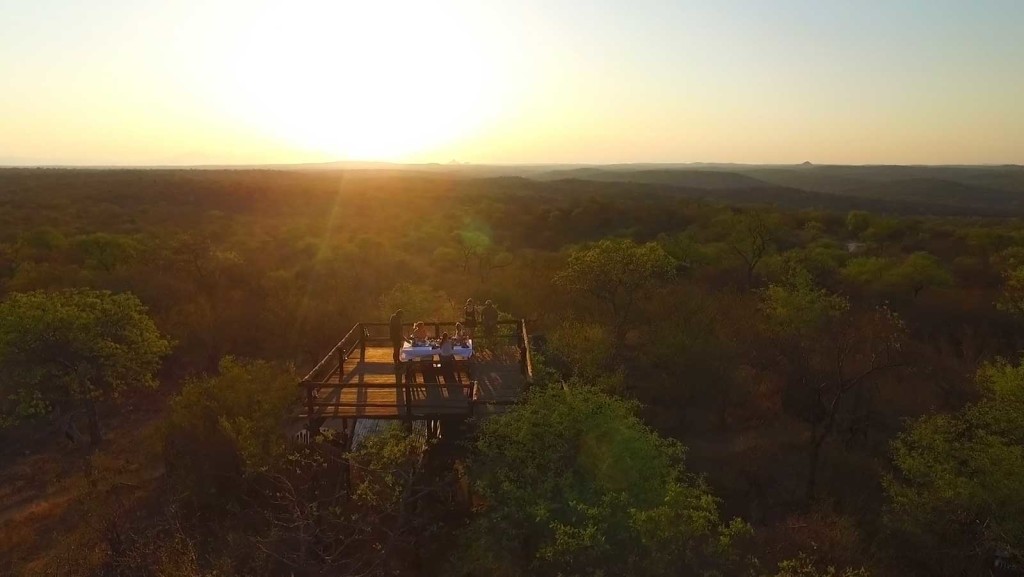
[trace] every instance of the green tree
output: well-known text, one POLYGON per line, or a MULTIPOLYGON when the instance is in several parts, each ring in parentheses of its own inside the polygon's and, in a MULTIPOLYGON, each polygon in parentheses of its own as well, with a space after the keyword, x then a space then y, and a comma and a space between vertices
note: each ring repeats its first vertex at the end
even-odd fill
POLYGON ((403 309, 405 322, 444 320, 455 316, 456 308, 452 300, 443 292, 424 285, 402 283, 395 286, 380 298, 380 314, 385 320, 398 309, 403 309))
POLYGON ((891 242, 896 241, 905 236, 911 228, 912 224, 905 220, 901 220, 896 218, 875 216, 871 221, 869 228, 861 234, 861 238, 867 242, 876 243, 891 242))
POLYGON ((851 284, 866 288, 872 291, 880 291, 891 290, 891 286, 888 284, 891 272, 897 265, 890 259, 880 257, 866 256, 854 258, 848 261, 842 270, 841 274, 844 280, 851 284))
POLYGON ((631 240, 619 239, 607 239, 572 252, 565 267, 555 278, 556 283, 574 293, 592 297, 610 310, 615 337, 621 339, 634 322, 637 304, 662 282, 674 276, 675 261, 656 243, 638 244, 631 240))
POLYGON ((475 489, 484 505, 462 535, 457 569, 465 575, 690 575, 734 562, 734 539, 748 530, 742 522, 721 523, 715 499, 699 479, 683 470, 683 448, 675 442, 660 437, 637 419, 634 405, 584 387, 566 390, 556 386, 532 391, 529 401, 508 414, 483 421, 470 468, 475 489))
POLYGON ((772 284, 765 290, 763 304, 774 346, 778 353, 777 364, 787 382, 783 400, 787 409, 810 426, 806 499, 814 500, 823 450, 847 408, 849 398, 857 391, 861 391, 884 371, 899 365, 903 329, 901 321, 887 309, 852 311, 847 299, 815 286, 809 274, 801 269, 795 269, 784 283, 772 284))
POLYGON ((223 505, 241 493, 242 483, 246 478, 278 463, 287 449, 283 431, 286 420, 298 399, 297 378, 290 369, 261 361, 244 361, 226 358, 221 361, 217 376, 190 379, 171 403, 171 412, 165 425, 164 458, 169 474, 193 498, 223 505))
POLYGON ((25 256, 29 258, 44 258, 47 254, 63 250, 67 245, 67 240, 63 234, 51 227, 40 227, 24 233, 19 237, 18 244, 27 254, 25 256))
POLYGON ((1004 282, 1002 294, 996 304, 999 309, 1020 317, 1024 318, 1024 265, 1010 270, 1004 276, 1004 282))
POLYGON ((494 243, 490 229, 481 222, 467 223, 463 229, 454 233, 458 247, 457 252, 463 273, 469 274, 471 266, 475 265, 478 278, 481 284, 487 282, 494 271, 511 265, 513 261, 512 253, 494 243))
POLYGON ((444 520, 451 517, 452 489, 456 482, 452 468, 430 464, 426 456, 431 452, 422 434, 407 434, 398 425, 382 427, 361 439, 358 447, 349 452, 342 451, 330 438, 322 437, 289 453, 278 465, 259 475, 265 494, 259 506, 271 529, 256 539, 261 547, 286 564, 279 572, 309 575, 390 575, 423 574, 424 561, 432 557, 448 530, 444 520))
POLYGON ((741 259, 744 265, 746 284, 748 288, 753 286, 755 272, 758 266, 774 247, 774 242, 777 235, 778 224, 775 220, 760 212, 741 213, 727 220, 731 228, 727 243, 733 253, 741 259))
POLYGON ((622 373, 614 370, 612 364, 616 345, 611 334, 601 325, 573 320, 567 320, 550 331, 548 345, 551 354, 568 365, 575 380, 590 383, 602 390, 614 391, 622 384, 622 373))
POLYGON ((1008 272, 1019 267, 1024 267, 1024 246, 1013 246, 1004 250, 997 254, 992 255, 989 260, 994 268, 1004 272, 1008 272))
POLYGON ((871 226, 872 219, 870 214, 864 211, 850 211, 847 216, 846 221, 847 228, 853 235, 860 236, 871 226))
POLYGON ((101 435, 97 406, 102 403, 116 401, 123 392, 134 387, 156 387, 155 373, 160 365, 160 359, 170 351, 170 344, 158 331, 141 303, 134 295, 76 289, 54 292, 16 293, 0 304, 0 364, 5 368, 0 374, 0 389, 5 400, 5 414, 9 417, 39 416, 56 410, 73 431, 71 416, 77 411, 84 411, 88 421, 90 438, 93 445, 100 443, 101 435))
POLYGON ((764 294, 764 308, 773 327, 777 332, 803 339, 810 339, 830 322, 841 316, 849 310, 849 302, 845 298, 815 286, 809 273, 802 269, 792 269, 784 282, 770 284, 764 294))
POLYGON ((123 236, 103 233, 94 233, 74 239, 74 247, 78 251, 88 267, 100 270, 106 273, 110 273, 129 262, 140 251, 137 243, 131 239, 123 236))
POLYGON ((917 297, 925 288, 949 286, 952 282, 952 277, 935 256, 921 251, 910 254, 901 261, 876 257, 861 257, 850 260, 844 269, 842 275, 847 281, 861 286, 872 292, 887 296, 906 296, 917 297))
POLYGON ((790 250, 779 255, 778 261, 779 266, 776 272, 786 273, 794 267, 806 269, 816 279, 831 279, 836 274, 848 257, 848 253, 838 243, 828 240, 819 240, 807 246, 790 250))
POLYGON ((886 478, 885 487, 889 498, 888 525, 910 545, 900 550, 921 553, 916 560, 928 568, 928 573, 938 575, 988 575, 988 563, 997 552, 1011 556, 1018 563, 1024 562, 1024 404, 1024 364, 1014 365, 1002 361, 981 368, 977 378, 984 394, 981 399, 958 413, 927 416, 916 421, 892 443, 896 473, 886 478))
POLYGON ((895 283, 916 297, 926 288, 933 287, 942 287, 952 285, 952 277, 936 257, 926 252, 919 251, 907 256, 902 262, 896 271, 895 283))
POLYGON ((658 237, 658 244, 678 263, 676 267, 682 271, 691 270, 704 265, 713 260, 706 246, 694 239, 691 234, 685 232, 680 234, 673 235, 663 234, 658 237))

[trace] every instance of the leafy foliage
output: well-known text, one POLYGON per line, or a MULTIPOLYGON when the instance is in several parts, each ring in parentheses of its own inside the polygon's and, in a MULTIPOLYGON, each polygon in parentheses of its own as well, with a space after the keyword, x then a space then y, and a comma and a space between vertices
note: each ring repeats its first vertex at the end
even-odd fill
POLYGON ((998 308, 1019 317, 1024 317, 1024 266, 1020 266, 1005 273, 1004 278, 1004 286, 1002 294, 997 303, 998 308))
POLYGON ((291 370, 261 361, 244 361, 227 358, 221 362, 218 376, 190 379, 171 403, 171 411, 166 424, 164 455, 168 471, 184 491, 208 506, 220 507, 232 503, 244 493, 246 479, 279 463, 288 449, 282 428, 298 397, 297 380, 291 370))
POLYGON ((804 269, 794 268, 783 283, 772 283, 764 292, 764 309, 770 323, 778 333, 805 338, 813 336, 815 332, 822 329, 830 322, 841 316, 849 310, 849 303, 847 299, 816 286, 808 272, 804 269))
MULTIPOLYGON (((877 522, 885 497, 877 480, 891 466, 889 442, 906 423, 927 413, 957 418, 979 392, 971 379, 979 365, 999 356, 1017 358, 1024 340, 1013 302, 1019 287, 1012 274, 1024 261, 1024 234, 1015 220, 902 215, 1019 214, 1017 193, 935 197, 904 182, 887 190, 884 198, 865 198, 859 176, 822 195, 786 188, 689 190, 672 170, 653 183, 451 177, 442 171, 428 176, 388 171, 154 171, 0 170, 0 296, 84 286, 137 295, 158 329, 178 343, 164 361, 160 377, 173 387, 185 374, 215 374, 224 355, 312 367, 356 321, 383 321, 398 306, 416 316, 451 318, 465 298, 492 299, 516 318, 528 318, 538 354, 575 380, 640 401, 642 421, 662 435, 686 440, 689 467, 702 471, 729 511, 759 525, 760 555, 773 562, 813 547, 815 571, 863 563, 879 574, 938 573, 926 541, 879 539, 877 522), (629 314, 615 314, 627 291, 605 300, 568 280, 569 262, 606 241, 631 250, 586 270, 586 280, 612 285, 620 272, 639 283, 629 314), (655 240, 670 259, 670 273, 646 275, 632 256, 655 240), (820 472, 812 514, 797 493, 812 460, 820 472), (793 268, 808 271, 810 280, 794 278, 793 268)), ((401 434, 374 456, 351 460, 331 441, 282 451, 271 412, 241 413, 228 402, 208 407, 196 401, 193 415, 175 425, 179 433, 194 424, 206 434, 179 434, 169 479, 144 479, 139 485, 180 505, 210 499, 181 530, 196 548, 191 567, 222 575, 391 572, 448 558, 465 511, 447 492, 452 485, 426 474, 416 451, 405 453, 401 434), (380 480, 362 501, 358 475, 380 480), (347 467, 358 472, 349 488, 339 473, 347 467)), ((35 427, 4 429, 2 496, 22 496, 8 477, 26 468, 42 478, 59 477, 35 471, 35 427)), ((119 461, 115 446, 135 439, 124 430, 160 411, 157 395, 126 395, 133 410, 99 410, 118 439, 91 456, 94 461, 119 461)), ((62 416, 78 411, 79 401, 62 404, 8 377, 3 384, 4 414, 11 420, 60 408, 62 416)), ((555 552, 570 551, 574 533, 612 526, 620 507, 591 501, 590 525, 570 526, 555 552)), ((829 180, 828 173, 867 173, 870 181, 892 168, 802 167, 795 182, 829 180)), ((292 376, 270 394, 274 364, 238 390, 260 395, 295 393, 292 376)), ((1020 185, 1020 175, 994 168, 969 171, 980 182, 1020 185)), ((636 550, 638 529, 623 541, 600 543, 595 558, 636 550)), ((52 555, 49 541, 29 538, 17 558, 52 555)), ((684 523, 665 529, 667 551, 691 542, 671 532, 684 523)), ((86 525, 69 523, 38 534, 59 538, 86 525)), ((0 531, 0 557, 9 553, 17 531, 0 531)), ((793 187, 775 168, 750 174, 793 187)), ((940 171, 967 176, 961 169, 899 168, 899 174, 940 171)), ((3 559, 0 570, 19 574, 23 566, 3 559)), ((108 549, 88 543, 89 557, 103 557, 108 549)), ((252 399, 240 391, 238 406, 253 410, 252 399)), ((630 172, 615 170, 614 181, 631 180, 630 172)), ((124 470, 157 468, 125 461, 124 470)), ((175 551, 173 538, 152 548, 175 551)), ((558 385, 549 370, 537 381, 558 385)), ((547 538, 554 530, 542 523, 538 534, 547 538)), ((35 529, 13 520, 22 535, 35 529)), ((150 523, 147 510, 132 525, 150 523)))
POLYGON ((702 482, 682 469, 683 449, 677 443, 661 438, 638 421, 630 404, 585 388, 564 389, 553 387, 533 393, 529 402, 506 415, 483 422, 471 470, 483 509, 463 534, 464 544, 460 568, 475 574, 513 575, 692 574, 730 562, 733 540, 747 531, 739 521, 724 526, 719 518, 716 499, 710 495, 702 482))
POLYGON ((843 276, 848 280, 878 294, 890 296, 917 296, 925 289, 931 287, 944 287, 952 284, 952 278, 935 256, 918 250, 899 262, 879 257, 861 257, 851 260, 843 270, 843 276))
POLYGON ((579 382, 592 383, 597 388, 609 391, 615 391, 621 383, 622 376, 614 366, 613 361, 616 344, 612 334, 600 324, 574 320, 567 320, 553 330, 549 336, 549 345, 551 354, 568 365, 573 379, 579 382))
POLYGON ((1024 558, 1024 449, 1024 366, 1000 362, 982 368, 978 375, 984 398, 959 413, 951 415, 935 415, 921 418, 893 442, 893 455, 898 474, 887 478, 886 489, 890 499, 889 521, 894 530, 913 544, 913 551, 928 552, 920 560, 942 574, 981 574, 986 563, 997 553, 1008 554, 1019 562, 1024 558))
POLYGON ((823 447, 846 414, 850 397, 859 392, 861 400, 867 399, 868 386, 886 370, 899 366, 903 334, 902 321, 886 308, 864 311, 850 311, 849 300, 814 286, 807 271, 793 270, 785 284, 772 284, 764 292, 764 308, 778 355, 777 367, 785 372, 787 380, 783 395, 783 407, 810 426, 809 468, 806 489, 806 499, 814 500, 823 447))
POLYGON ((380 317, 387 318, 398 309, 404 310, 404 318, 406 322, 439 320, 453 318, 455 308, 452 302, 443 292, 435 290, 427 286, 402 283, 397 285, 382 296, 381 301, 380 317))
POLYGON ((405 472, 415 467, 424 447, 423 440, 402 430, 396 425, 367 438, 365 443, 352 453, 351 458, 354 464, 366 473, 354 491, 355 498, 364 505, 377 507, 389 511, 397 510, 404 498, 408 483, 405 472))
POLYGON ((100 441, 95 404, 116 400, 131 387, 156 387, 155 374, 161 358, 170 351, 170 344, 157 330, 144 307, 134 295, 82 289, 50 292, 15 293, 0 304, 0 364, 5 368, 0 374, 0 388, 5 400, 5 415, 24 417, 39 416, 56 408, 66 410, 83 409, 88 412, 93 443, 100 441))
POLYGON ((819 568, 809 557, 803 555, 798 558, 784 561, 779 563, 778 570, 772 577, 870 577, 869 573, 863 569, 859 569, 847 568, 838 570, 832 566, 827 566, 823 568, 819 568))
POLYGON ((631 240, 619 239, 607 239, 574 251, 569 257, 566 267, 555 278, 555 282, 576 294, 590 296, 609 308, 615 333, 621 336, 632 321, 636 305, 657 286, 660 281, 673 277, 675 264, 672 258, 656 243, 638 244, 631 240))

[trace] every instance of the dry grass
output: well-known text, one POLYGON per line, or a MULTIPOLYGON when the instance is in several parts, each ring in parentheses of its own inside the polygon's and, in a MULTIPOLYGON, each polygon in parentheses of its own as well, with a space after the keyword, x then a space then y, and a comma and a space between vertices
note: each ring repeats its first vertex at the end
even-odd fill
POLYGON ((165 407, 164 396, 155 393, 131 400, 116 414, 106 416, 106 440, 95 452, 84 446, 75 446, 47 431, 45 424, 6 432, 9 447, 18 447, 3 454, 0 464, 0 575, 78 575, 102 562, 106 554, 103 542, 105 526, 112 514, 151 492, 162 472, 159 438, 160 421, 165 407))

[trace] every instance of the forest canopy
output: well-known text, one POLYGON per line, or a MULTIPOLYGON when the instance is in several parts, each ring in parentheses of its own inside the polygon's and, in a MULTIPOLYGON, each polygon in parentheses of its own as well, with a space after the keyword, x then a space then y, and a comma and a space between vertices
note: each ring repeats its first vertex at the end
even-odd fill
MULTIPOLYGON (((999 193, 976 199, 928 195, 865 166, 848 174, 835 166, 785 173, 750 167, 743 174, 769 184, 743 188, 695 188, 686 182, 725 183, 720 176, 677 174, 511 174, 460 172, 225 170, 0 170, 0 572, 33 575, 430 575, 483 574, 1015 575, 1024 565, 1021 540, 1020 352, 1024 343, 1024 233, 1019 219, 998 217, 992 203, 1018 206, 999 193), (500 415, 462 422, 439 440, 423 433, 431 428, 376 425, 365 441, 347 448, 339 427, 296 437, 302 401, 297 383, 358 322, 384 323, 398 307, 414 320, 459 320, 468 298, 496 303, 503 317, 527 320, 535 379, 527 395, 500 415), (886 185, 854 193, 834 188, 841 178, 886 185), (822 190, 794 188, 801 178, 822 190)), ((1012 173, 935 169, 942 177, 989 187, 1015 186, 1012 173)))

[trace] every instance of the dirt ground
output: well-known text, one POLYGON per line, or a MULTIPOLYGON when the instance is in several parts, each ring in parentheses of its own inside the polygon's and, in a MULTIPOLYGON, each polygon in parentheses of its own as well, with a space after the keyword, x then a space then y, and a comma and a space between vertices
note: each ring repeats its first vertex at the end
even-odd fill
POLYGON ((171 393, 168 387, 157 391, 137 393, 115 408, 109 408, 102 415, 105 440, 93 450, 87 440, 79 444, 70 443, 47 419, 23 424, 0 432, 0 576, 32 573, 62 556, 88 557, 96 547, 104 513, 118 506, 113 500, 129 499, 148 490, 163 473, 159 429, 171 393))

